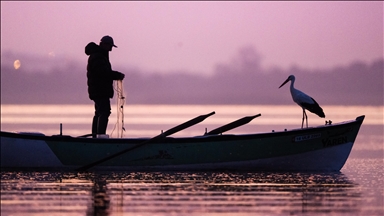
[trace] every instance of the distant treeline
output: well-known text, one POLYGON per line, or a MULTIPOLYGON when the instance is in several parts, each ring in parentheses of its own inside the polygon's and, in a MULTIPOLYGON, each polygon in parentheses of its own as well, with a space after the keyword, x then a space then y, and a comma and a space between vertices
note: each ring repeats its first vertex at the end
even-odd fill
MULTIPOLYGON (((183 72, 168 74, 145 73, 137 69, 120 70, 127 75, 123 82, 126 98, 126 104, 293 104, 289 91, 289 86, 285 86, 278 90, 279 85, 292 73, 296 76, 295 87, 305 92, 314 98, 321 105, 383 105, 383 59, 368 63, 360 62, 353 62, 349 65, 319 70, 308 70, 297 67, 286 69, 277 68, 265 70, 260 67, 259 58, 251 52, 229 64, 217 65, 213 75, 208 77, 183 72)), ((27 71, 22 67, 16 71, 11 65, 1 65, 1 104, 87 104, 92 102, 88 99, 87 90, 85 64, 76 64, 72 62, 53 69, 48 73, 42 73, 37 70, 27 71)))

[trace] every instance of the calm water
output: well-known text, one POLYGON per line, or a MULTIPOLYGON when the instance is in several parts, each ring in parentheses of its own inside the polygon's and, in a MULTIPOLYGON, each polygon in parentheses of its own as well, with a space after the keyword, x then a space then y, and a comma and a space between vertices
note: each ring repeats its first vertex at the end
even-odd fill
MULTIPOLYGON (((353 119, 360 115, 367 115, 348 161, 339 173, 292 173, 244 172, 112 172, 106 173, 84 172, 1 172, 1 215, 119 215, 330 215, 384 215, 384 206, 383 107, 365 107, 323 106, 328 121, 338 122, 353 119)), ((301 126, 301 109, 296 106, 210 106, 126 105, 124 109, 124 137, 150 137, 199 115, 215 111, 217 113, 195 126, 175 134, 174 136, 189 136, 202 135, 206 129, 210 130, 245 116, 261 113, 261 117, 255 119, 250 123, 227 133, 248 133, 297 128, 301 126)), ((89 133, 93 109, 92 105, 43 105, 1 105, 1 131, 30 131, 41 132, 47 135, 59 134, 61 122, 63 126, 63 134, 77 136, 89 133)), ((111 136, 116 136, 117 129, 112 133, 113 129, 117 123, 117 110, 113 108, 108 131, 111 136)), ((324 120, 309 113, 309 126, 324 125, 324 120)))

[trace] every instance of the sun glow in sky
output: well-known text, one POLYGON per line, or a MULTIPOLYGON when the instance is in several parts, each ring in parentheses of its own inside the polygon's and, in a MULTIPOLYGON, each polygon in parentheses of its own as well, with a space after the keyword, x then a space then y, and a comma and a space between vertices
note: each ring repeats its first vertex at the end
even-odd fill
POLYGON ((14 63, 14 67, 16 70, 20 68, 21 67, 21 63, 20 60, 15 60, 14 63))
POLYGON ((170 72, 180 70, 204 74, 211 74, 217 64, 231 61, 241 47, 253 46, 261 55, 263 67, 275 66, 286 68, 295 65, 311 69, 331 67, 348 64, 355 60, 370 61, 383 57, 383 2, 328 1, 312 2, 260 2, 256 1, 234 2, 203 2, 145 2, 120 1, 116 2, 80 2, 74 1, 40 2, 1 1, 1 53, 8 51, 52 56, 65 56, 85 63, 87 58, 83 48, 91 41, 98 42, 103 35, 112 35, 118 48, 111 53, 111 61, 114 66, 123 65, 158 72, 170 72))

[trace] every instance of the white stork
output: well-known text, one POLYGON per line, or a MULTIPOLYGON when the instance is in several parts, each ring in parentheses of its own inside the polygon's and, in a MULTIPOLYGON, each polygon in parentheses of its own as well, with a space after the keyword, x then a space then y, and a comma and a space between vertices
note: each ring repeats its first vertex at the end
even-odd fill
POLYGON ((304 118, 305 116, 307 128, 308 126, 308 122, 307 115, 305 111, 305 109, 306 109, 322 118, 325 118, 325 115, 322 109, 316 101, 311 97, 299 90, 294 88, 295 77, 294 75, 290 75, 287 79, 279 88, 280 88, 284 85, 289 81, 291 81, 290 90, 292 97, 293 101, 297 103, 302 109, 303 111, 302 123, 302 127, 303 129, 304 118))

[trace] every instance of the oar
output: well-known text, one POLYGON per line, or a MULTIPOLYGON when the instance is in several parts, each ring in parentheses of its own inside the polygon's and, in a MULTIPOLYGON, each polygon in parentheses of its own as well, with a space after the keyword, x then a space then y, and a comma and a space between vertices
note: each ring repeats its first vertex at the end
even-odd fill
POLYGON ((84 138, 89 137, 94 135, 96 134, 94 134, 90 133, 92 134, 87 134, 79 136, 77 137, 80 138, 84 138))
POLYGON ((258 115, 244 117, 235 121, 220 127, 210 131, 210 132, 204 134, 207 135, 215 135, 220 134, 222 133, 230 130, 248 123, 255 118, 261 116, 261 114, 256 114, 258 115))
POLYGON ((215 112, 211 112, 211 113, 205 115, 201 115, 182 124, 174 127, 158 135, 139 144, 116 153, 104 158, 89 164, 83 166, 75 170, 78 171, 84 171, 92 167, 109 160, 125 153, 149 143, 166 137, 177 132, 192 126, 204 120, 208 117, 214 114, 215 114, 215 112))

